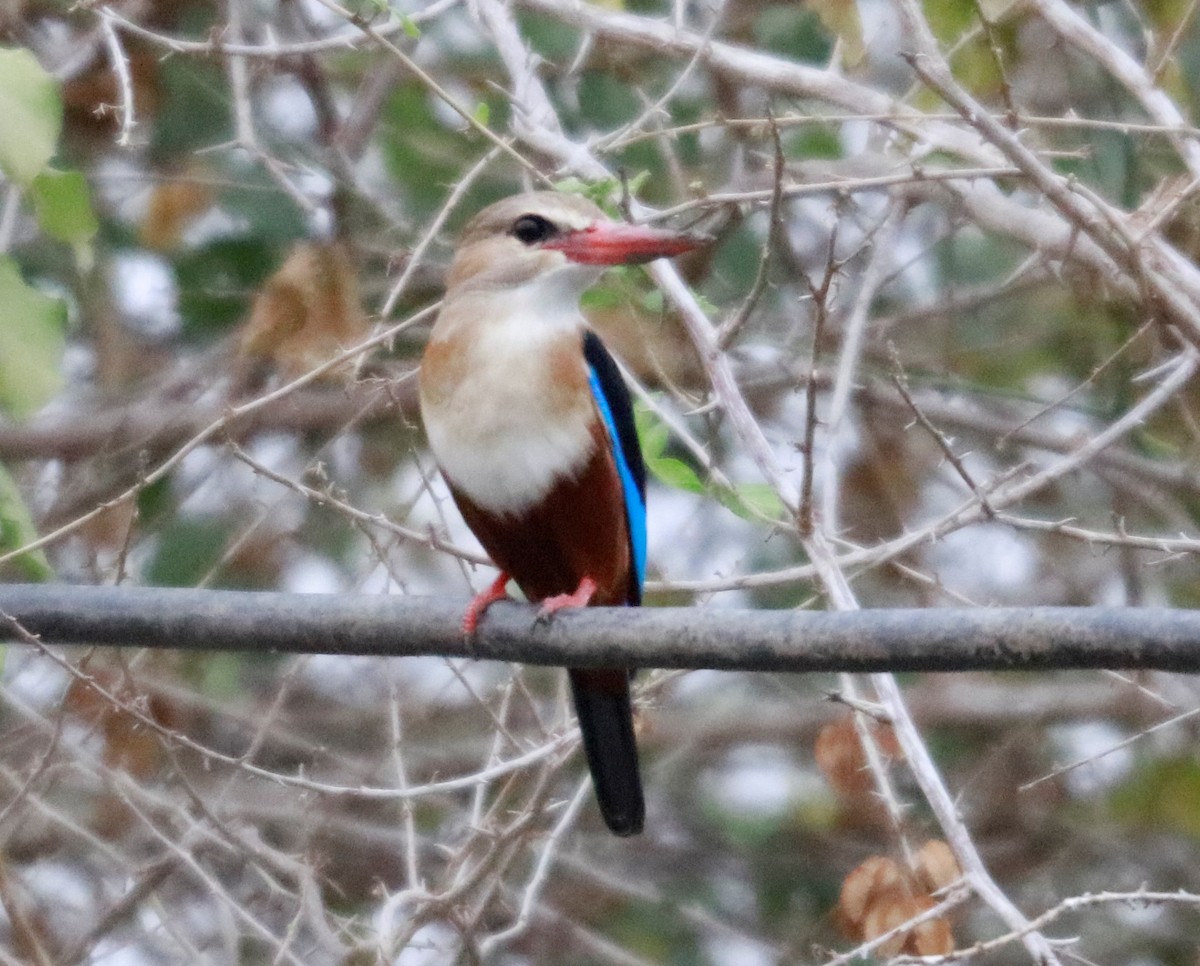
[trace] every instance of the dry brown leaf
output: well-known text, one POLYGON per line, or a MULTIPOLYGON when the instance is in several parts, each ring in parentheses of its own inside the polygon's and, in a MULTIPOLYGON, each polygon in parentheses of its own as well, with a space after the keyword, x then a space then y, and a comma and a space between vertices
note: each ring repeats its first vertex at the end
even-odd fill
POLYGON ((836 912, 842 931, 853 939, 861 939, 863 924, 872 906, 878 902, 880 896, 895 890, 904 888, 904 875, 892 859, 880 856, 871 856, 848 874, 843 884, 836 912))
MULTIPOLYGON (((138 779, 146 779, 160 770, 166 762, 167 756, 160 734, 135 713, 117 704, 86 681, 77 679, 68 688, 63 700, 64 709, 88 724, 102 740, 102 761, 107 768, 120 770, 138 779)), ((167 729, 178 730, 182 725, 184 715, 180 708, 164 695, 144 692, 132 684, 123 673, 111 668, 88 666, 88 674, 99 686, 126 706, 138 708, 145 717, 167 729)), ((120 794, 104 793, 95 802, 90 817, 90 828, 104 838, 115 838, 123 834, 136 818, 120 794)))
MULTIPOLYGON (((866 911, 862 926, 861 940, 868 941, 884 935, 899 927, 922 911, 913 897, 899 889, 892 889, 878 896, 866 911)), ((897 955, 904 951, 908 933, 902 931, 876 948, 879 954, 889 956, 897 955)))
POLYGON ((947 843, 942 840, 931 839, 924 843, 915 856, 918 873, 925 888, 931 893, 947 887, 961 878, 961 871, 953 853, 947 843))
MULTIPOLYGON (((66 81, 61 90, 66 121, 74 131, 94 136, 103 135, 110 138, 123 122, 119 110, 123 95, 116 75, 107 57, 95 59, 91 66, 66 81)), ((126 64, 137 120, 144 125, 157 110, 160 100, 160 57, 155 50, 127 37, 125 43, 127 60, 126 64)), ((0 11, 0 19, 4 18, 5 11, 0 11)))
POLYGON ((130 500, 109 505, 80 526, 77 532, 91 552, 116 552, 129 541, 131 529, 137 519, 137 504, 130 500))
MULTIPOLYGON (((815 760, 833 789, 843 798, 858 798, 872 791, 873 781, 867 767, 867 760, 852 718, 847 717, 824 726, 817 736, 814 747, 815 760)), ((885 757, 893 759, 900 757, 900 749, 893 730, 888 726, 874 725, 871 729, 878 747, 885 757)))
MULTIPOLYGON (((930 896, 922 894, 914 876, 903 869, 892 859, 873 855, 855 868, 844 881, 835 914, 836 923, 844 935, 852 941, 863 942, 878 938, 900 927, 913 918, 935 907, 936 903, 930 896)), ((953 936, 948 922, 943 918, 936 918, 898 933, 878 947, 879 954, 891 956, 902 953, 939 954, 954 951, 953 936)), ((931 854, 940 859, 937 849, 930 849, 931 854)))
MULTIPOLYGON (((954 952, 954 940, 949 922, 944 917, 937 917, 921 923, 909 932, 903 951, 910 954, 921 955, 944 955, 954 952)), ((936 903, 929 897, 918 897, 916 901, 918 914, 934 907, 936 903)))
MULTIPOLYGON (((879 896, 867 911, 863 924, 862 941, 874 939, 900 928, 906 923, 933 908, 937 904, 928 896, 914 896, 898 890, 893 890, 879 896)), ((898 955, 902 953, 927 955, 952 953, 954 949, 953 937, 947 920, 939 917, 919 923, 911 929, 901 931, 876 948, 879 954, 889 956, 898 955)))
POLYGON ((214 199, 212 189, 199 180, 185 176, 159 184, 152 192, 146 214, 139 227, 139 239, 144 247, 157 251, 170 251, 179 245, 184 232, 193 221, 212 206, 214 199))
MULTIPOLYGON (((64 698, 64 707, 80 718, 92 722, 104 739, 102 758, 106 765, 121 769, 134 776, 145 776, 154 772, 164 759, 160 736, 131 712, 115 704, 85 681, 75 680, 69 687, 64 698)), ((140 707, 147 716, 165 727, 176 727, 179 719, 178 709, 162 695, 147 696, 132 688, 114 669, 92 668, 89 674, 100 686, 126 704, 140 707)))
MULTIPOLYGON (((359 300, 357 275, 345 247, 339 243, 304 242, 295 246, 280 269, 270 278, 255 301, 253 310, 239 341, 238 356, 243 367, 256 368, 266 365, 285 379, 293 379, 320 365, 365 337, 369 324, 359 300)), ((348 367, 338 373, 344 375, 348 367)))
POLYGON ((860 772, 864 761, 859 741, 850 720, 844 719, 824 726, 817 735, 814 746, 814 759, 831 787, 842 796, 851 796, 865 788, 860 772))

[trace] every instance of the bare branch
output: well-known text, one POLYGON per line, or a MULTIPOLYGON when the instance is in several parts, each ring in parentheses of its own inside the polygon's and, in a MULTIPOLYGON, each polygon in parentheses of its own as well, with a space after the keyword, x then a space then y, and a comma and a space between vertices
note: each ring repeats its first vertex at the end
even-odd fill
POLYGON ((704 610, 700 619, 695 608, 594 608, 561 614, 549 625, 535 621, 530 606, 502 602, 490 609, 473 640, 460 634, 465 601, 451 598, 260 593, 182 589, 0 584, 0 614, 46 642, 229 651, 464 657, 548 665, 708 668, 753 671, 1024 670, 1059 668, 1152 668, 1190 673, 1200 671, 1200 612, 1163 609, 1057 608, 906 609, 838 612, 704 610))

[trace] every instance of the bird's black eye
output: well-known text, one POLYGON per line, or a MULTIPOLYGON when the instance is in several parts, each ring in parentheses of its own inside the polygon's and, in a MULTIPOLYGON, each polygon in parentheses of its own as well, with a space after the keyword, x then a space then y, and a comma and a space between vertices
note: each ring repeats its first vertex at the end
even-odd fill
POLYGON ((509 233, 527 246, 546 241, 557 233, 555 225, 545 218, 534 214, 527 214, 518 218, 513 224, 509 233))

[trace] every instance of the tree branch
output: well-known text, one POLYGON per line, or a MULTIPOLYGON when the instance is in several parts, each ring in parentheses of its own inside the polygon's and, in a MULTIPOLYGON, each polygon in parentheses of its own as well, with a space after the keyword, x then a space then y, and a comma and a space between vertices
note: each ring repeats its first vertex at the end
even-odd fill
POLYGON ((435 655, 574 666, 629 666, 789 672, 1023 670, 1106 668, 1143 668, 1200 673, 1200 612, 1170 609, 1068 608, 899 609, 840 612, 674 608, 589 608, 556 616, 551 623, 537 623, 531 606, 503 602, 490 609, 473 641, 464 639, 460 627, 466 601, 453 598, 259 593, 182 589, 0 584, 0 630, 20 628, 49 642, 228 651, 265 651, 393 656, 435 655))

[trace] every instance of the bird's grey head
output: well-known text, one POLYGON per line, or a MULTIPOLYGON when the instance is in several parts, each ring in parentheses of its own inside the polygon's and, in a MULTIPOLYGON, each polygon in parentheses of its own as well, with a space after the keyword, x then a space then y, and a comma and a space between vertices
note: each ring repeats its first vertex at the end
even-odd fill
POLYGON ((606 266, 644 262, 693 250, 709 240, 701 236, 613 221, 595 204, 579 196, 545 191, 509 197, 483 210, 466 225, 448 280, 449 287, 510 288, 533 282, 578 295, 596 279, 606 266))

